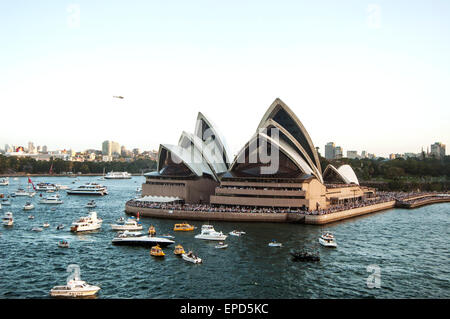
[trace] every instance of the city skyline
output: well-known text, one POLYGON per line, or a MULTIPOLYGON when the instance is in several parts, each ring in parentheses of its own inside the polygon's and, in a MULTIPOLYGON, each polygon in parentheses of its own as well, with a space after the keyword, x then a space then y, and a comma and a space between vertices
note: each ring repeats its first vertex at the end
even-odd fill
POLYGON ((2 115, 5 119, 0 130, 0 145, 10 143, 26 146, 31 137, 53 149, 71 147, 77 150, 94 148, 105 139, 120 141, 129 148, 156 149, 160 143, 176 140, 179 130, 192 131, 192 115, 200 111, 213 121, 221 131, 234 156, 253 133, 259 117, 268 106, 267 102, 279 97, 292 107, 303 123, 322 154, 326 143, 332 138, 345 150, 364 150, 385 157, 392 153, 413 152, 436 141, 449 145, 450 98, 447 89, 450 83, 449 45, 450 21, 444 17, 450 6, 447 1, 435 1, 432 5, 423 2, 351 1, 321 5, 312 3, 284 2, 274 6, 267 2, 214 4, 135 2, 133 6, 117 3, 78 1, 74 4, 45 2, 27 4, 27 10, 15 3, 0 3, 0 33, 6 45, 0 54, 0 89, 2 93, 2 115))

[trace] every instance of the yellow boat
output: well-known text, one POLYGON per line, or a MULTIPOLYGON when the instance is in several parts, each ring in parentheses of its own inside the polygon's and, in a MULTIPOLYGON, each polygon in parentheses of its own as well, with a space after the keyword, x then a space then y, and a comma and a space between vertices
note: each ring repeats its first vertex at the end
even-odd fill
POLYGON ((148 234, 151 236, 154 236, 156 233, 155 227, 152 225, 151 225, 148 230, 148 234))
POLYGON ((174 254, 176 255, 180 255, 180 256, 185 253, 184 249, 181 245, 177 245, 174 250, 174 254))
POLYGON ((187 223, 182 223, 180 224, 175 224, 174 227, 173 231, 193 231, 195 227, 187 223))
POLYGON ((160 257, 164 257, 165 255, 165 254, 162 249, 161 249, 159 245, 155 245, 157 246, 153 246, 150 251, 150 255, 153 256, 160 257))

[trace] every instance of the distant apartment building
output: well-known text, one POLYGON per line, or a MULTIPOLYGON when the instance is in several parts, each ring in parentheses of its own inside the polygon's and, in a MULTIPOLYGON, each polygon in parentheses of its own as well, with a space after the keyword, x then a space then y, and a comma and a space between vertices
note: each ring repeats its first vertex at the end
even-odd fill
POLYGON ((335 149, 335 159, 342 159, 343 157, 343 148, 339 146, 338 145, 335 149))
POLYGON ((325 145, 325 158, 329 160, 335 158, 335 144, 332 142, 330 142, 325 145))
POLYGON ((121 151, 121 148, 119 143, 117 142, 107 140, 102 143, 102 153, 103 155, 112 156, 113 154, 120 155, 121 151))
POLYGON ((361 154, 361 158, 367 158, 368 156, 367 152, 366 151, 362 151, 361 154))
POLYGON ((347 151, 347 158, 352 159, 356 159, 358 158, 358 154, 357 151, 347 151))
POLYGON ((438 159, 443 159, 445 156, 445 145, 439 142, 435 142, 435 143, 431 145, 431 150, 430 155, 438 159))

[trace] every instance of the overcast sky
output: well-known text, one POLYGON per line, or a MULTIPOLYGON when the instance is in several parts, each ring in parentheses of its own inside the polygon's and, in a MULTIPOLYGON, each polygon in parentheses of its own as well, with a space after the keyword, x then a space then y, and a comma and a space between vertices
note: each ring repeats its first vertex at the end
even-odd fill
POLYGON ((157 149, 160 143, 176 144, 182 131, 193 131, 198 110, 218 125, 234 155, 254 133, 266 110, 278 96, 296 113, 323 156, 325 143, 333 141, 347 150, 367 151, 384 157, 390 153, 416 152, 437 141, 450 145, 450 1, 344 1, 161 1, 90 1, 0 1, 0 149, 5 143, 26 146, 29 140, 36 145, 47 145, 49 149, 70 148, 78 151, 90 148, 100 149, 104 140, 114 140, 128 148, 157 149), (124 99, 114 99, 113 95, 122 95, 124 99))

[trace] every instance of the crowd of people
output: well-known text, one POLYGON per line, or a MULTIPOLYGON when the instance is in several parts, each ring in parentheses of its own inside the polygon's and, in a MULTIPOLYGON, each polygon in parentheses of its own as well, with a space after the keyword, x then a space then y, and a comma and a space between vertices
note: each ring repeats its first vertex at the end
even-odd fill
POLYGON ((212 212, 250 213, 299 213, 307 215, 322 215, 373 205, 393 201, 400 201, 409 203, 408 198, 412 198, 411 201, 428 199, 433 198, 443 198, 437 194, 439 193, 431 192, 378 192, 376 197, 372 198, 357 200, 351 200, 345 203, 333 205, 327 208, 309 211, 298 208, 266 207, 233 206, 221 205, 199 204, 189 204, 177 202, 164 203, 144 201, 131 200, 127 202, 127 206, 146 208, 169 210, 212 212))

